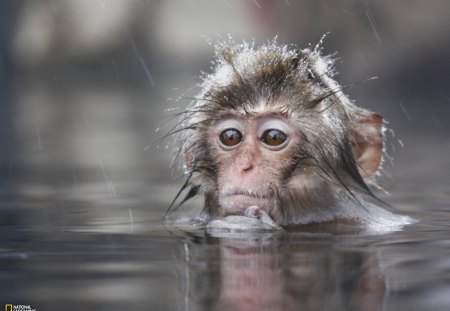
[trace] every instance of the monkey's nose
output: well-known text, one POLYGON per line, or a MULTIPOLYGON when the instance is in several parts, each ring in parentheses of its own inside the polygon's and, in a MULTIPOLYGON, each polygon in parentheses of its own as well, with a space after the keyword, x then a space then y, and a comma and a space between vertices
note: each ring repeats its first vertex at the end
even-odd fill
POLYGON ((244 165, 240 167, 240 170, 243 172, 247 172, 251 171, 254 167, 253 163, 249 163, 251 162, 247 163, 244 165))
POLYGON ((255 164, 254 157, 246 154, 238 157, 236 162, 238 171, 240 173, 248 173, 252 171, 255 167, 256 166, 255 164))

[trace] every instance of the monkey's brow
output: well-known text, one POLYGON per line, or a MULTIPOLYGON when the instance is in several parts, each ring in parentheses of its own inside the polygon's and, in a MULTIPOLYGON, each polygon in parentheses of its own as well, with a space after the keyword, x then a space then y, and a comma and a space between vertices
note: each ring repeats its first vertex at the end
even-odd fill
POLYGON ((277 111, 275 110, 271 111, 271 110, 259 112, 260 111, 255 111, 247 110, 249 111, 235 112, 227 112, 222 114, 219 119, 233 118, 244 119, 248 118, 249 116, 253 118, 258 119, 268 117, 276 117, 284 119, 288 119, 291 118, 292 114, 288 111, 277 111))
POLYGON ((284 111, 268 111, 261 113, 256 113, 256 118, 262 118, 270 116, 271 117, 277 117, 287 119, 291 118, 292 114, 288 111, 284 111))

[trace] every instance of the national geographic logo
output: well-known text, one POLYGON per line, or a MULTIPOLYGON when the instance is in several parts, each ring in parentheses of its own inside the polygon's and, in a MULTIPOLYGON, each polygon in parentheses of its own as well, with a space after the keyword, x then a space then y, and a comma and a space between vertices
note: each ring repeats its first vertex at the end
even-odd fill
POLYGON ((38 311, 34 308, 33 308, 29 305, 21 305, 5 304, 5 311, 38 311))

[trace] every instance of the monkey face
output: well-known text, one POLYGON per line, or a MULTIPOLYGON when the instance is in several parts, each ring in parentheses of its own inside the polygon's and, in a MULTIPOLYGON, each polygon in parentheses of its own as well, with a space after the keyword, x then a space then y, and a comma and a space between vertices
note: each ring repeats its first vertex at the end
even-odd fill
POLYGON ((221 119, 214 126, 210 138, 210 142, 218 164, 217 189, 219 207, 225 215, 232 214, 242 214, 247 207, 255 206, 269 211, 273 205, 279 185, 277 183, 285 169, 291 165, 289 153, 292 153, 293 146, 297 144, 298 139, 294 132, 294 126, 288 117, 263 114, 252 114, 251 116, 245 115, 231 115, 221 119))
POLYGON ((234 214, 242 215, 248 207, 255 206, 266 211, 277 223, 282 225, 325 221, 341 216, 338 208, 349 200, 358 200, 358 195, 374 196, 366 183, 378 171, 383 151, 383 121, 380 115, 355 106, 345 95, 341 87, 333 79, 332 58, 320 56, 320 49, 306 50, 290 49, 274 42, 257 49, 253 45, 244 44, 218 51, 213 73, 204 77, 201 92, 196 99, 181 115, 181 120, 173 129, 172 133, 178 133, 177 158, 181 159, 187 180, 178 195, 186 189, 190 189, 182 203, 199 194, 204 195, 206 216, 213 218, 234 214), (328 212, 335 210, 336 214, 328 212))

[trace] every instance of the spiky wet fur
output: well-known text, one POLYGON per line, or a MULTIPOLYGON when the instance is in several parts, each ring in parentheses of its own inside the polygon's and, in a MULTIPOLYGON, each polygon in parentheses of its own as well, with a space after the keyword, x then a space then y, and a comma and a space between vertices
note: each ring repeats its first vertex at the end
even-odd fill
POLYGON ((177 147, 176 154, 177 162, 182 164, 185 172, 186 182, 173 202, 172 206, 179 205, 188 199, 197 195, 204 195, 205 199, 204 214, 207 218, 221 216, 221 210, 218 204, 217 163, 212 150, 208 143, 208 131, 209 127, 233 110, 249 114, 263 101, 268 107, 277 107, 277 111, 296 119, 303 130, 297 134, 303 136, 303 142, 291 155, 292 162, 281 172, 273 172, 283 181, 270 186, 272 193, 272 209, 268 211, 278 224, 302 223, 332 220, 346 216, 341 207, 348 202, 359 202, 361 195, 373 196, 360 174, 352 152, 348 130, 349 124, 353 118, 369 115, 369 111, 355 106, 344 94, 341 87, 331 78, 334 74, 332 58, 320 56, 320 48, 299 50, 292 46, 280 45, 275 40, 258 48, 251 44, 244 43, 239 45, 225 43, 217 46, 213 72, 203 78, 200 94, 196 98, 181 115, 180 120, 171 132, 177 135, 177 147), (190 189, 184 200, 177 204, 180 195, 185 189, 190 189))

